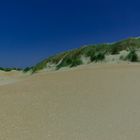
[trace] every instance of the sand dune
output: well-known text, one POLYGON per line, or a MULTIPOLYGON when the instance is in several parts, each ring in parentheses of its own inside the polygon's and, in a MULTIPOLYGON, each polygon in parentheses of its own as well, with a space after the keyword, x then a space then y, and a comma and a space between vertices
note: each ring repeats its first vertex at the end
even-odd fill
POLYGON ((140 124, 139 120, 140 116, 140 65, 136 64, 98 64, 96 65, 91 65, 83 66, 69 70, 66 70, 54 72, 42 72, 34 75, 18 78, 18 81, 7 85, 0 85, 0 139, 3 140, 140 140, 140 124))

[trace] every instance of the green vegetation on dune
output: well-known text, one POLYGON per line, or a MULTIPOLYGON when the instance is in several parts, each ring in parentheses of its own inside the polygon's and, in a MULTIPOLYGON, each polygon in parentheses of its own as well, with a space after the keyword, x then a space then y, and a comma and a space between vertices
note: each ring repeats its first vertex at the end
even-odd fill
POLYGON ((2 71, 9 72, 13 70, 20 71, 22 71, 22 69, 18 68, 4 68, 0 67, 1 72, 2 71))
POLYGON ((56 68, 57 70, 63 67, 74 67, 82 64, 81 56, 89 57, 92 63, 93 62, 103 61, 106 55, 115 55, 121 53, 119 52, 125 50, 130 52, 126 58, 124 59, 133 62, 134 62, 138 61, 138 57, 136 53, 136 50, 140 48, 140 38, 128 38, 130 39, 123 40, 115 43, 109 44, 105 44, 89 45, 75 49, 58 54, 50 57, 42 61, 36 65, 32 67, 24 69, 24 72, 31 71, 34 73, 45 68, 46 68, 47 64, 56 64, 56 68))
POLYGON ((129 53, 126 58, 127 59, 132 62, 138 62, 138 55, 136 53, 135 49, 131 49, 129 53))
POLYGON ((80 58, 83 53, 82 50, 82 48, 74 50, 73 50, 66 53, 64 57, 59 59, 59 63, 60 62, 57 66, 57 69, 60 69, 62 67, 66 67, 67 66, 72 67, 82 64, 82 62, 80 58))
POLYGON ((53 56, 49 57, 49 58, 44 60, 37 64, 33 67, 29 68, 30 71, 31 69, 33 74, 34 73, 40 70, 41 70, 46 67, 48 63, 56 64, 59 63, 60 59, 61 60, 66 56, 67 52, 66 52, 53 56))
POLYGON ((26 69, 14 68, 4 68, 0 67, 0 70, 7 72, 14 70, 22 71, 25 72, 25 73, 31 71, 29 72, 34 73, 43 69, 50 66, 52 64, 54 64, 56 69, 57 70, 63 67, 75 67, 79 65, 83 64, 83 62, 81 58, 83 56, 90 59, 90 62, 95 62, 104 61, 106 55, 116 55, 120 53, 120 52, 124 50, 129 52, 127 56, 126 57, 122 56, 120 56, 120 60, 126 61, 137 62, 140 60, 140 58, 138 58, 137 51, 140 50, 140 38, 130 38, 125 40, 124 40, 110 44, 103 44, 89 45, 85 46, 75 49, 58 54, 45 59, 39 63, 34 66, 25 68, 26 69))
POLYGON ((23 69, 24 74, 25 73, 30 71, 34 68, 32 67, 25 67, 27 68, 23 69))
POLYGON ((110 50, 111 54, 117 54, 121 51, 123 50, 127 50, 132 48, 135 49, 140 48, 140 38, 130 38, 128 39, 114 43, 113 45, 112 43, 110 50))

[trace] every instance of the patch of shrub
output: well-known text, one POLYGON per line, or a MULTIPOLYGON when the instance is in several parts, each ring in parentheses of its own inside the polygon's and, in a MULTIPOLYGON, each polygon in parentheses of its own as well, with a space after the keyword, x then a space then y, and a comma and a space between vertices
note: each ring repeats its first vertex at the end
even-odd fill
POLYGON ((76 58, 72 60, 72 65, 71 63, 70 67, 74 67, 82 64, 82 60, 80 58, 76 58))
POLYGON ((59 65, 57 65, 57 69, 61 69, 59 68, 64 67, 70 66, 71 63, 72 65, 72 60, 70 58, 66 57, 66 59, 65 57, 59 65))
POLYGON ((33 68, 27 67, 22 71, 25 73, 31 70, 33 68))
POLYGON ((105 53, 103 52, 97 52, 94 57, 93 59, 97 62, 97 61, 101 61, 105 59, 105 53))
POLYGON ((105 59, 105 54, 109 52, 105 50, 106 51, 101 51, 97 49, 93 48, 91 49, 89 49, 85 54, 86 57, 90 57, 91 62, 96 61, 94 62, 101 61, 104 59, 105 59))
POLYGON ((128 58, 126 59, 132 62, 137 62, 138 61, 138 57, 135 50, 133 49, 131 49, 129 53, 126 58, 128 58))
POLYGON ((13 70, 21 71, 23 69, 17 68, 4 68, 0 67, 1 72, 2 71, 9 72, 13 70))
POLYGON ((10 68, 4 68, 0 67, 0 70, 7 72, 9 72, 13 70, 10 68))
POLYGON ((120 50, 120 49, 117 45, 113 45, 110 50, 112 55, 119 54, 120 50))
POLYGON ((90 57, 91 62, 93 62, 95 59, 94 60, 95 56, 95 51, 89 51, 87 52, 86 52, 85 56, 88 57, 90 57))
POLYGON ((79 65, 83 64, 82 63, 82 61, 79 56, 66 56, 62 61, 57 67, 57 69, 59 69, 63 67, 68 67, 66 66, 73 67, 79 65))

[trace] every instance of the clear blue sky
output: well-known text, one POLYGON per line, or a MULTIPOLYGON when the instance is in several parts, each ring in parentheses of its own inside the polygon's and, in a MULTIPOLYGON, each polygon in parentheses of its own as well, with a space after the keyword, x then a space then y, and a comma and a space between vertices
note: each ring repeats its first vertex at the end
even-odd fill
POLYGON ((132 0, 134 1, 126 0, 5 0, 0 2, 0 66, 5 67, 23 67, 32 65, 49 56, 62 51, 78 47, 82 45, 90 44, 116 41, 125 38, 133 36, 140 36, 140 1, 132 0))

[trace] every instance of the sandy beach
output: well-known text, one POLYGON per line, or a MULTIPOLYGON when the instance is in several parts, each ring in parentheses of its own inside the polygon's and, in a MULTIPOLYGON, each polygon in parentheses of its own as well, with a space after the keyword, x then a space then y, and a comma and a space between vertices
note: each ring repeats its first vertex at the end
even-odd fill
POLYGON ((20 74, 16 77, 17 74, 0 74, 1 78, 7 76, 7 78, 14 79, 14 82, 4 84, 0 78, 0 139, 3 140, 139 140, 140 138, 140 68, 140 64, 98 64, 96 65, 87 65, 68 70, 62 70, 54 72, 41 72, 33 75, 27 76, 20 74))

